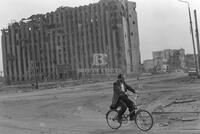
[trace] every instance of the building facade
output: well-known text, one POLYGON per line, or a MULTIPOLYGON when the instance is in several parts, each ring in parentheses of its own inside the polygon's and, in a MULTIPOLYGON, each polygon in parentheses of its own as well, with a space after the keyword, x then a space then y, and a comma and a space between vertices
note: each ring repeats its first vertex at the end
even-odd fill
MULTIPOLYGON (((192 68, 196 68, 194 60, 194 54, 186 54, 185 59, 186 69, 189 70, 192 68)), ((198 58, 197 54, 196 57, 197 58, 198 58)))
POLYGON ((170 55, 172 55, 172 50, 170 49, 167 49, 159 51, 154 51, 153 54, 153 59, 160 59, 165 62, 167 62, 168 58, 169 60, 170 55))
POLYGON ((146 59, 148 60, 144 60, 143 63, 144 68, 145 72, 149 72, 150 70, 154 68, 153 59, 146 59))
POLYGON ((156 68, 157 65, 160 71, 161 69, 161 72, 166 71, 169 69, 171 70, 184 69, 185 69, 185 50, 183 49, 164 49, 166 50, 158 51, 154 51, 153 54, 153 62, 155 63, 153 63, 156 68))
POLYGON ((80 69, 90 69, 99 67, 108 69, 113 68, 121 69, 119 72, 137 74, 139 72, 140 64, 140 55, 139 42, 138 25, 136 9, 136 5, 134 2, 130 2, 126 0, 102 0, 97 3, 73 8, 69 7, 61 7, 54 11, 49 13, 33 15, 26 19, 21 19, 21 21, 9 24, 7 28, 2 29, 2 38, 3 64, 4 74, 6 82, 10 82, 31 81, 36 78, 41 81, 48 78, 52 80, 73 78, 77 79, 89 72, 79 72, 80 69), (94 64, 94 55, 97 55, 97 61, 103 61, 102 54, 106 60, 105 64, 94 64))

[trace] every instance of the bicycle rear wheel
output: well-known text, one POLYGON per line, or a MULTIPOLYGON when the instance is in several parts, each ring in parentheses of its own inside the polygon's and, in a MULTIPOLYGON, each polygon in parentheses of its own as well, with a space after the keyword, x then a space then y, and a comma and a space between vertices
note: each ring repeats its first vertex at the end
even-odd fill
POLYGON ((109 127, 113 129, 117 129, 120 128, 120 127, 122 123, 122 121, 119 121, 118 118, 118 111, 116 110, 109 110, 106 115, 106 120, 109 127))
POLYGON ((142 109, 138 110, 136 113, 135 122, 138 128, 143 131, 147 131, 151 129, 153 125, 153 118, 151 114, 147 111, 142 109))

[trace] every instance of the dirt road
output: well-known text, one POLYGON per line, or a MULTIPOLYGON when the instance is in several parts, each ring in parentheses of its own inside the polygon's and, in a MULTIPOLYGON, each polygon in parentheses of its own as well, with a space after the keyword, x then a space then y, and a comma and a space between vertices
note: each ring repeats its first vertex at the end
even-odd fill
MULTIPOLYGON (((119 130, 113 130, 108 127, 105 120, 105 115, 111 102, 112 94, 112 82, 107 82, 74 86, 69 86, 62 88, 51 89, 34 92, 23 93, 23 92, 8 94, 5 93, 0 95, 0 134, 114 134, 130 134, 134 133, 139 134, 144 134, 135 125, 130 123, 122 126, 119 130)), ((154 127, 150 131, 145 133, 152 134, 200 134, 200 121, 199 117, 200 109, 200 91, 199 87, 200 82, 197 81, 193 83, 187 80, 181 78, 182 74, 175 75, 161 76, 142 79, 140 82, 144 88, 139 90, 140 94, 137 103, 140 107, 147 109, 152 112, 155 120, 154 127)), ((134 79, 131 79, 126 82, 134 87, 139 82, 134 79)))

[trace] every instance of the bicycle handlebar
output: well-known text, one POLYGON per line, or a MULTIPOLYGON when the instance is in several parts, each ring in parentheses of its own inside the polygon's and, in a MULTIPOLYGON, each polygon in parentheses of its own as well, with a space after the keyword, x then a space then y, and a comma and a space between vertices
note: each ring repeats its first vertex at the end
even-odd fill
MULTIPOLYGON (((135 93, 134 94, 134 98, 136 95, 136 100, 137 98, 139 93, 137 92, 135 93)), ((133 94, 128 94, 130 93, 126 94, 128 96, 133 96, 133 94)))

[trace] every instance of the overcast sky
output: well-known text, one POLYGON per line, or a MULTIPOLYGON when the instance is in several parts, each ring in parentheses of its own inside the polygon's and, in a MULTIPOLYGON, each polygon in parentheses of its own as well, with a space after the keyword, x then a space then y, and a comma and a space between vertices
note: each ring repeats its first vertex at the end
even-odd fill
MULTIPOLYGON (((138 14, 139 31, 141 56, 142 60, 152 58, 152 51, 160 50, 165 49, 177 49, 184 48, 186 51, 186 53, 192 53, 193 51, 192 42, 190 33, 188 12, 186 4, 178 1, 179 0, 129 0, 131 1, 135 1, 137 5, 136 9, 138 14)), ((7 24, 14 20, 18 21, 22 18, 26 18, 34 14, 42 13, 43 14, 47 12, 53 11, 57 8, 61 6, 69 6, 73 7, 83 5, 87 5, 90 3, 94 3, 99 1, 97 0, 0 0, 0 29, 7 27, 7 24)), ((192 17, 194 18, 193 11, 195 9, 197 9, 198 17, 200 23, 200 21, 200 0, 190 0, 190 5, 192 12, 192 17)), ((1 46, 0 49, 0 70, 2 70, 2 58, 1 46)), ((194 25, 194 19, 193 20, 193 27, 194 25)))

